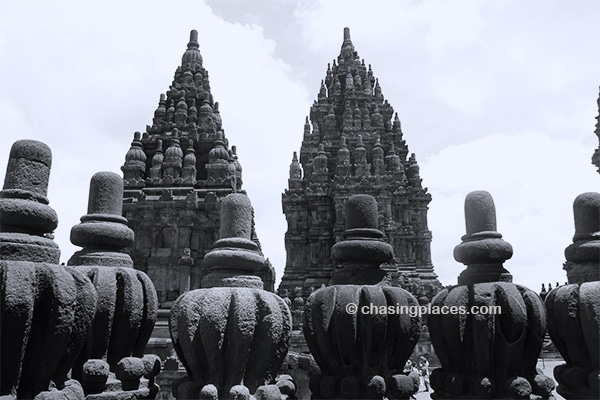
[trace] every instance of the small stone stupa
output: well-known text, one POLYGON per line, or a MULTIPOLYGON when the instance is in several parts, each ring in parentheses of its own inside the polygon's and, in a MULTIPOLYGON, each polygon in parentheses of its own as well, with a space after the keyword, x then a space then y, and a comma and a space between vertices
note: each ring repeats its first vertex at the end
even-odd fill
POLYGON ((458 276, 458 285, 443 290, 432 301, 432 308, 447 311, 428 314, 428 326, 431 340, 442 367, 434 370, 431 375, 430 382, 436 399, 506 398, 523 399, 532 395, 548 398, 554 388, 554 381, 549 377, 537 372, 536 365, 541 350, 546 324, 546 311, 541 298, 533 291, 523 286, 512 283, 512 277, 502 264, 513 255, 512 248, 496 229, 496 212, 492 196, 486 191, 476 191, 468 194, 465 200, 465 216, 467 233, 454 251, 454 258, 468 267, 458 276), (494 311, 494 307, 500 307, 500 312, 494 311))
POLYGON ((281 393, 274 380, 286 355, 291 334, 292 322, 290 311, 283 299, 273 293, 262 289, 261 268, 265 268, 264 259, 251 239, 252 223, 252 207, 246 195, 238 193, 226 196, 223 201, 220 223, 220 239, 216 242, 213 250, 206 255, 205 260, 211 269, 202 282, 203 288, 190 291, 178 298, 171 309, 169 325, 173 345, 188 374, 188 378, 178 381, 173 392, 178 399, 202 398, 215 400, 220 398, 249 399, 251 393, 261 399, 281 399, 281 393), (273 382, 268 386, 265 382, 273 382))

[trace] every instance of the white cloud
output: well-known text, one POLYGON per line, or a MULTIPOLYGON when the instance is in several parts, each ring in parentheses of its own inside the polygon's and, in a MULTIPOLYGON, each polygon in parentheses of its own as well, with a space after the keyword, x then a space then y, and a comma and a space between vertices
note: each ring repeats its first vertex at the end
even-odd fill
POLYGON ((514 256, 504 264, 513 275, 515 281, 538 291, 542 282, 565 282, 567 277, 561 267, 564 260, 563 250, 571 243, 574 232, 572 202, 579 193, 596 190, 592 182, 598 178, 589 162, 592 149, 563 140, 556 140, 542 134, 521 134, 517 135, 493 135, 470 142, 449 147, 421 162, 421 172, 433 198, 430 205, 429 226, 433 232, 432 257, 441 281, 447 284, 456 283, 456 276, 465 268, 453 260, 452 251, 465 233, 464 214, 464 197, 473 190, 485 190, 491 193, 495 201, 498 230, 514 249, 514 256))
POLYGON ((244 185, 256 210, 256 225, 263 248, 281 275, 285 261, 283 238, 286 227, 281 208, 281 194, 287 185, 287 173, 292 152, 300 149, 304 121, 328 63, 339 54, 343 27, 349 25, 357 52, 372 66, 390 103, 399 113, 408 145, 422 163, 422 177, 433 196, 429 220, 433 235, 433 259, 443 283, 451 283, 463 268, 452 260, 452 249, 464 234, 463 199, 470 190, 488 189, 496 200, 499 230, 514 247, 516 256, 506 264, 516 279, 537 290, 538 280, 564 281, 562 252, 573 236, 571 204, 578 193, 595 189, 598 177, 589 161, 598 140, 593 133, 596 124, 600 53, 593 51, 599 31, 600 2, 523 2, 511 0, 489 2, 395 1, 305 1, 298 2, 294 15, 261 12, 266 3, 254 2, 257 18, 249 19, 246 13, 225 18, 215 16, 210 7, 196 0, 173 3, 155 1, 84 3, 73 1, 37 4, 35 13, 23 2, 4 2, 0 23, 0 117, 5 147, 0 152, 0 166, 5 167, 9 144, 20 138, 34 138, 48 143, 55 153, 49 197, 61 220, 56 235, 66 261, 74 249, 68 239, 70 229, 86 211, 89 178, 99 169, 119 172, 134 131, 142 131, 151 120, 160 93, 166 91, 179 64, 191 29, 199 30, 200 49, 210 76, 213 95, 219 103, 229 144, 235 144, 244 170, 244 185), (283 38, 266 32, 286 32, 283 38), (266 30, 273 25, 287 30, 266 30))

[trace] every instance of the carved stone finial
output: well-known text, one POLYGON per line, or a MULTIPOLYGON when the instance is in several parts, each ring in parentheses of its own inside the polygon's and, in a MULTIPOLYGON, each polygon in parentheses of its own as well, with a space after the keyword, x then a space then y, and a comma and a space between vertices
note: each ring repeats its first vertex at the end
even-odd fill
POLYGON ((555 288, 546 295, 545 303, 548 314, 548 331, 553 342, 566 363, 554 367, 554 376, 559 384, 557 388, 558 393, 568 399, 599 399, 600 391, 599 358, 600 340, 600 193, 583 193, 576 198, 573 205, 575 221, 575 233, 572 244, 565 249, 566 262, 563 267, 567 272, 568 284, 561 286, 557 283, 555 288))
POLYGON ((219 287, 249 287, 263 289, 263 282, 258 275, 266 266, 264 257, 260 253, 257 244, 251 240, 252 220, 253 208, 246 194, 234 193, 225 197, 221 206, 220 239, 215 242, 214 247, 204 258, 205 265, 211 268, 211 272, 202 279, 202 288, 219 287))
POLYGON ((58 220, 56 213, 48 204, 47 192, 52 156, 50 148, 43 143, 32 140, 21 140, 14 143, 11 150, 3 189, 0 193, 0 241, 2 248, 0 259, 59 263, 60 251, 57 245, 48 236, 57 228, 58 220))
POLYGON ((496 216, 494 203, 490 194, 485 191, 476 191, 468 194, 465 200, 465 217, 467 234, 462 237, 462 243, 454 248, 454 258, 469 267, 457 278, 460 285, 467 284, 499 281, 512 282, 512 277, 508 271, 503 268, 503 262, 512 257, 513 252, 510 244, 501 239, 502 235, 496 231, 496 216))
POLYGON ((105 358, 113 370, 121 358, 132 355, 140 357, 153 329, 157 311, 157 295, 153 284, 145 273, 133 268, 133 260, 123 249, 133 244, 134 232, 127 225, 127 219, 122 216, 122 204, 123 182, 119 175, 111 172, 99 172, 91 176, 87 215, 81 217, 81 223, 71 228, 71 242, 84 248, 76 253, 68 260, 68 265, 87 275, 97 289, 99 301, 94 322, 94 332, 88 336, 87 342, 73 367, 73 377, 82 378, 85 362, 89 359, 105 358))
POLYGON ((199 48, 198 39, 198 34, 197 30, 191 30, 190 35, 190 39, 188 44, 188 48, 199 48))
POLYGON ((298 161, 297 152, 293 152, 293 157, 292 161, 290 165, 289 174, 289 179, 292 180, 300 180, 302 177, 302 170, 300 165, 298 161))
POLYGON ((41 142, 30 140, 22 140, 14 143, 11 150, 3 189, 0 194, 0 397, 33 399, 42 391, 48 391, 51 379, 59 389, 55 396, 68 396, 67 377, 79 350, 88 335, 96 308, 96 293, 90 281, 77 271, 58 264, 61 251, 51 238, 51 232, 57 227, 57 215, 48 205, 47 190, 52 157, 50 148, 41 142))
POLYGON ((573 205, 575 226, 575 234, 573 238, 573 243, 565 249, 565 256, 567 260, 564 267, 567 271, 568 283, 579 283, 600 280, 600 270, 597 265, 600 261, 600 194, 590 192, 581 194, 576 198, 573 205))
POLYGON ((133 244, 134 233, 127 225, 127 221, 122 215, 122 203, 123 181, 117 174, 110 172, 98 172, 91 179, 88 206, 88 214, 80 218, 82 222, 71 229, 71 242, 84 248, 75 253, 68 263, 70 265, 99 265, 132 267, 133 263, 130 256, 120 250, 133 244))
POLYGON ((335 244, 331 250, 331 256, 335 263, 341 263, 341 268, 335 268, 330 284, 374 284, 380 282, 385 275, 384 271, 378 268, 381 264, 392 260, 394 256, 392 246, 384 241, 385 235, 378 228, 378 218, 377 203, 374 197, 369 195, 353 195, 348 198, 346 205, 346 229, 343 234, 343 240, 335 244))
POLYGON ((537 372, 536 365, 542 346, 546 324, 545 309, 541 298, 531 290, 521 285, 512 284, 512 277, 501 264, 512 255, 512 249, 496 230, 495 208, 491 195, 484 190, 468 193, 465 202, 465 213, 467 234, 462 238, 463 242, 454 249, 455 259, 469 266, 458 278, 458 285, 443 289, 432 301, 432 307, 438 309, 455 307, 464 309, 455 315, 433 313, 427 316, 431 341, 443 367, 432 371, 431 384, 436 398, 529 398, 532 394, 548 399, 554 387, 553 379, 537 372), (481 312, 494 308, 501 309, 501 319, 498 312, 481 312), (476 316, 472 311, 476 309, 480 311, 476 316))

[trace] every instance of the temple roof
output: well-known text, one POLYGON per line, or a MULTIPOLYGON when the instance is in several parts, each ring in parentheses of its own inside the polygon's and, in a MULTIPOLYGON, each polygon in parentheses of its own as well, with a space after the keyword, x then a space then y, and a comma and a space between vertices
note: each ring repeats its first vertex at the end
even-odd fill
MULTIPOLYGON (((383 95, 381 87, 373 72, 371 65, 366 65, 364 60, 360 58, 352 42, 349 28, 345 28, 340 53, 327 68, 325 79, 321 81, 321 87, 304 126, 304 134, 300 156, 300 162, 304 171, 304 181, 310 181, 314 176, 314 165, 321 145, 327 158, 327 179, 322 179, 322 183, 343 176, 347 179, 377 176, 390 176, 406 185, 421 189, 417 163, 414 154, 409 156, 409 150, 404 140, 399 118, 383 95)), ((323 163, 322 151, 318 162, 323 163)), ((321 166, 320 173, 325 171, 321 166)))
POLYGON ((218 101, 215 102, 211 93, 208 71, 202 66, 203 60, 199 47, 197 31, 192 29, 187 47, 182 57, 181 64, 176 70, 173 80, 166 93, 160 95, 151 125, 146 126, 146 130, 143 134, 135 133, 131 148, 126 155, 126 161, 123 167, 126 188, 150 186, 215 186, 232 187, 236 190, 241 188, 241 166, 232 152, 223 130, 218 101), (213 149, 221 155, 215 159, 208 156, 213 149), (227 163, 235 163, 234 168, 228 168, 227 163), (231 177, 235 175, 237 182, 231 183, 231 177), (187 163, 183 163, 183 154, 186 154, 187 163), (162 151, 165 155, 163 164, 162 151), (190 162, 195 159, 195 166, 190 162))

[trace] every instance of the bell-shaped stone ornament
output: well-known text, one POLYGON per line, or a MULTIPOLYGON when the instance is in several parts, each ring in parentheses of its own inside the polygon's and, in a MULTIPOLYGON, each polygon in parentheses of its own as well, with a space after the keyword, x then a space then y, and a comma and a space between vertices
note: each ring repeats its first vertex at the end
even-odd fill
POLYGON ((71 268, 58 265, 60 252, 50 236, 57 224, 56 214, 49 206, 46 196, 52 156, 49 148, 43 143, 31 140, 16 141, 11 150, 4 186, 0 196, 0 397, 15 394, 19 398, 33 398, 42 391, 49 390, 50 382, 58 389, 80 387, 76 381, 67 382, 67 375, 88 334, 96 308, 96 291, 85 275, 71 268))

